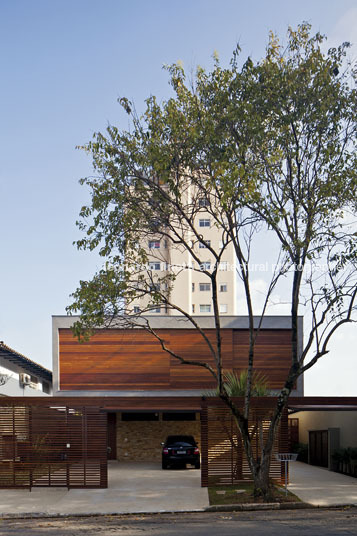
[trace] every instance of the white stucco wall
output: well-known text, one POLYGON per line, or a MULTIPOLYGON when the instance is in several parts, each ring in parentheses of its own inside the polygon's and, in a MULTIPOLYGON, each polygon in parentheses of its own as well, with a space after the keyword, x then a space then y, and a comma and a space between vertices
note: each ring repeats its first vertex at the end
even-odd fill
MULTIPOLYGON (((4 374, 9 377, 4 385, 0 385, 0 396, 50 396, 42 391, 42 385, 43 378, 37 374, 38 381, 37 388, 31 387, 33 386, 22 385, 19 380, 20 373, 24 372, 29 374, 29 371, 24 368, 20 367, 14 363, 10 362, 3 357, 0 357, 0 374, 4 374)), ((52 391, 52 387, 50 383, 51 389, 52 391)))
POLYGON ((299 442, 308 444, 309 435, 308 432, 315 430, 327 430, 330 428, 340 428, 340 448, 357 447, 357 410, 355 411, 303 411, 295 413, 290 417, 299 419, 299 442))

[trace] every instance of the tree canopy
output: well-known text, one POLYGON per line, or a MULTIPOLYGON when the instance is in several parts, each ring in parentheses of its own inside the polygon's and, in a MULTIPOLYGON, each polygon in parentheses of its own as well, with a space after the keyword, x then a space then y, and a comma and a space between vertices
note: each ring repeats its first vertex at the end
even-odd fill
MULTIPOLYGON (((124 97, 119 100, 132 121, 130 130, 109 126, 105 134, 99 133, 83 148, 92 156, 96 176, 81 180, 91 191, 91 203, 81 209, 79 226, 85 234, 76 244, 80 249, 98 249, 105 260, 105 266, 89 281, 81 281, 67 312, 80 312, 80 321, 74 325, 79 336, 92 329, 110 324, 141 325, 158 337, 165 350, 172 353, 151 327, 148 312, 159 304, 182 315, 206 338, 193 312, 181 309, 172 299, 172 289, 183 270, 202 270, 210 282, 216 333, 216 345, 205 339, 215 360, 215 369, 202 362, 196 364, 210 369, 220 396, 232 410, 240 430, 256 486, 266 491, 273 438, 296 378, 327 354, 330 339, 340 325, 354 319, 356 287, 356 137, 357 127, 356 70, 347 60, 348 42, 324 52, 325 39, 321 34, 311 35, 311 27, 304 22, 295 30, 289 27, 287 41, 284 45, 271 33, 265 55, 259 62, 248 57, 243 63, 239 47, 235 50, 229 67, 222 67, 217 57, 210 72, 198 67, 193 80, 188 80, 182 65, 176 64, 167 67, 174 96, 161 103, 151 96, 142 115, 137 114, 133 103, 124 97), (290 372, 278 396, 268 440, 257 460, 251 450, 247 422, 254 375, 254 346, 257 332, 253 316, 264 317, 280 284, 291 303, 292 355, 290 372), (220 319, 217 295, 217 275, 222 256, 228 247, 234 249, 250 330, 244 410, 236 408, 225 387, 222 367, 220 319), (158 236, 169 242, 171 247, 189 253, 195 265, 177 266, 158 276, 150 269, 148 251, 142 239, 158 236), (274 268, 265 277, 264 295, 258 309, 254 300, 252 263, 263 237, 271 242, 275 257, 274 268), (202 209, 202 200, 221 237, 220 248, 205 244, 213 260, 210 267, 205 267, 200 245, 204 241, 197 225, 197 216, 202 209), (307 343, 298 349, 298 314, 308 315, 307 343), (146 300, 142 311, 134 310, 132 305, 138 297, 146 300)), ((181 355, 171 354, 184 363, 181 355)))

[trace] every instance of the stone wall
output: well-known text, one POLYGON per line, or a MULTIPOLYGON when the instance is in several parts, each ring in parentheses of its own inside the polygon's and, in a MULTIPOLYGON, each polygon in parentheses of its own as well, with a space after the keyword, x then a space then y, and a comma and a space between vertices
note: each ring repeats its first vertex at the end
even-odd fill
POLYGON ((162 446, 160 442, 164 442, 168 435, 174 435, 178 434, 193 435, 200 448, 200 415, 196 413, 196 421, 162 421, 162 414, 159 415, 159 421, 137 421, 127 422, 121 421, 121 414, 117 413, 117 459, 129 461, 161 461, 162 446))

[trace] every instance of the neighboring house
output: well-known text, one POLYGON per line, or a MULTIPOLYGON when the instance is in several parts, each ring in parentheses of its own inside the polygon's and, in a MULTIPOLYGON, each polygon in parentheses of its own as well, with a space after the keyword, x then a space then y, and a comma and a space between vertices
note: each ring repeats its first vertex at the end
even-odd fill
POLYGON ((357 448, 357 402, 356 398, 351 397, 349 404, 344 400, 339 400, 337 396, 330 404, 319 405, 318 403, 313 404, 305 402, 304 407, 294 407, 294 403, 291 401, 291 409, 294 410, 289 419, 290 423, 290 430, 294 427, 296 431, 295 436, 297 442, 308 446, 308 462, 311 464, 332 469, 334 465, 333 456, 337 449, 357 448))
MULTIPOLYGON (((215 385, 208 371, 200 367, 183 364, 163 350, 155 337, 142 329, 100 329, 88 342, 78 343, 70 329, 77 317, 53 316, 53 374, 54 396, 81 397, 98 397, 98 405, 105 405, 103 398, 117 397, 108 411, 108 440, 114 459, 143 460, 156 460, 160 458, 161 446, 167 435, 185 433, 193 434, 200 441, 200 411, 202 394, 215 385)), ((291 333, 289 316, 265 317, 257 339, 255 357, 255 368, 267 376, 270 390, 282 389, 291 361, 291 333)), ((150 323, 169 347, 188 359, 204 361, 214 365, 206 344, 199 333, 183 317, 151 317, 150 323)), ((239 372, 247 368, 248 322, 246 317, 229 317, 221 318, 222 335, 223 365, 225 369, 239 372)), ((196 317, 197 321, 208 337, 215 341, 214 317, 196 317)), ((293 395, 303 396, 303 381, 300 377, 293 395)), ((300 319, 299 341, 302 345, 302 319, 300 319)))
POLYGON ((42 366, 34 362, 8 346, 2 341, 0 341, 0 396, 47 396, 52 394, 52 373, 42 366))

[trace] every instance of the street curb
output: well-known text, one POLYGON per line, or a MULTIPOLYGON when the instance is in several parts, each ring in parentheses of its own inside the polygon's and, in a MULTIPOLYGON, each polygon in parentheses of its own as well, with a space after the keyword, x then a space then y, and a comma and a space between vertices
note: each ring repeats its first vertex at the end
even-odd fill
POLYGON ((298 502, 296 503, 249 503, 225 505, 215 505, 207 507, 203 509, 179 510, 143 511, 133 512, 110 512, 104 513, 100 512, 84 513, 33 513, 35 512, 24 513, 0 514, 0 520, 23 519, 31 519, 82 518, 114 516, 121 517, 157 515, 178 514, 226 512, 251 511, 269 511, 290 510, 311 509, 320 510, 348 508, 356 508, 357 504, 344 504, 317 506, 308 503, 298 502))
POLYGON ((288 510, 311 509, 319 510, 332 509, 353 508, 357 508, 357 503, 334 504, 326 505, 315 505, 308 503, 298 502, 290 503, 264 503, 266 504, 256 503, 230 504, 224 505, 214 505, 206 508, 205 511, 210 512, 222 512, 226 511, 228 512, 237 511, 282 510, 288 510))
POLYGON ((246 503, 238 504, 216 505, 209 506, 205 511, 211 512, 238 511, 256 511, 277 510, 300 509, 312 509, 317 507, 307 503, 298 502, 293 503, 246 503))
POLYGON ((201 509, 179 510, 166 510, 148 511, 126 512, 118 512, 120 511, 110 512, 72 513, 54 513, 42 512, 18 513, 0 514, 0 520, 13 519, 30 519, 53 518, 80 518, 103 517, 111 517, 115 516, 122 517, 151 515, 172 514, 204 513, 207 509, 203 508, 201 509))

